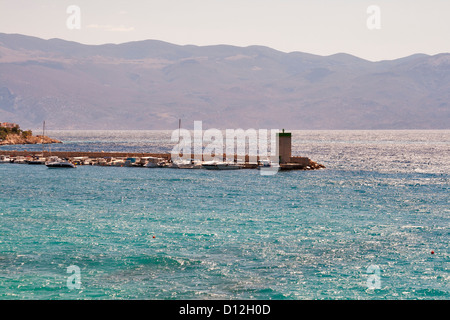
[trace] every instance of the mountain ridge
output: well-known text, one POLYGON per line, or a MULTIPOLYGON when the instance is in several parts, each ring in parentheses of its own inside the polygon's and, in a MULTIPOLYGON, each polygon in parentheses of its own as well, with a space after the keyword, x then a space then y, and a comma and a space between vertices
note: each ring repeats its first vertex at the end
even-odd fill
POLYGON ((242 47, 223 45, 202 46, 173 44, 158 40, 136 41, 118 44, 87 45, 60 39, 42 39, 23 35, 0 33, 0 120, 22 123, 28 127, 38 127, 44 119, 53 129, 171 129, 177 127, 179 117, 188 127, 195 120, 203 120, 204 127, 227 128, 353 129, 448 129, 450 121, 450 54, 425 55, 420 53, 393 60, 370 61, 345 53, 322 56, 297 51, 288 53, 257 45, 242 47))

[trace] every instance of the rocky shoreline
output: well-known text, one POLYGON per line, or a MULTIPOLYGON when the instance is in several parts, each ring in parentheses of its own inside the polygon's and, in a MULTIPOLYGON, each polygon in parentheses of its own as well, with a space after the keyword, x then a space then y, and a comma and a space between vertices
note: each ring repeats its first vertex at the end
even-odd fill
POLYGON ((3 145, 13 145, 34 144, 47 144, 62 143, 61 141, 54 139, 51 138, 47 136, 38 135, 34 136, 24 136, 20 134, 8 134, 8 135, 4 140, 0 141, 0 146, 3 145))

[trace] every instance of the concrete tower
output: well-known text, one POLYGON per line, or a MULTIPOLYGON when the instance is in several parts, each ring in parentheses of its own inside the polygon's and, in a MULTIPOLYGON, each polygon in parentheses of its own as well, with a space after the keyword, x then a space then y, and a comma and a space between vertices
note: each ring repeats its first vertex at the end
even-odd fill
POLYGON ((283 128, 282 132, 278 133, 278 141, 279 153, 280 163, 289 163, 291 158, 291 133, 285 132, 283 128))

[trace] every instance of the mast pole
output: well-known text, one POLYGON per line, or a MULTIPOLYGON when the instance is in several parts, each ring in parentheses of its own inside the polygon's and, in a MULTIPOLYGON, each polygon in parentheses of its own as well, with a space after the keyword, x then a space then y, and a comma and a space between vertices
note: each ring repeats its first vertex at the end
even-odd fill
POLYGON ((44 151, 45 151, 44 147, 44 143, 45 127, 45 119, 43 122, 43 126, 42 141, 42 152, 44 158, 44 151))
POLYGON ((181 130, 180 132, 181 128, 181 119, 179 119, 179 141, 177 142, 180 142, 180 140, 181 134, 180 136, 181 130))

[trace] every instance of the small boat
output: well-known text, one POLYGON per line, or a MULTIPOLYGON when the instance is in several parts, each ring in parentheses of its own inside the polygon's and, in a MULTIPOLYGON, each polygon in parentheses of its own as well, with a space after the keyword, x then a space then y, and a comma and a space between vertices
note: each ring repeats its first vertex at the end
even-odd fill
POLYGON ((145 163, 144 167, 149 168, 161 168, 166 166, 166 163, 165 159, 161 158, 153 157, 146 157, 145 159, 146 163, 145 163))
POLYGON ((9 156, 5 155, 1 155, 0 158, 0 163, 10 163, 12 160, 9 156))
POLYGON ((92 165, 94 164, 94 160, 92 159, 84 159, 81 164, 84 165, 92 165))
POLYGON ((83 156, 81 157, 72 157, 71 160, 72 163, 77 166, 80 165, 82 165, 89 164, 88 159, 87 157, 83 156))
POLYGON ((265 168, 271 168, 280 167, 279 163, 276 163, 271 161, 267 159, 268 160, 260 160, 259 163, 258 169, 265 168))
POLYGON ((158 163, 152 162, 147 162, 145 165, 146 168, 156 168, 160 167, 158 165, 158 163))
POLYGON ((70 162, 59 158, 55 159, 54 158, 49 161, 45 163, 48 168, 76 168, 76 166, 70 162))
POLYGON ((242 165, 235 163, 229 163, 223 162, 225 163, 219 163, 217 166, 219 171, 220 170, 231 170, 242 169, 243 167, 242 165))
POLYGON ((179 169, 194 169, 195 167, 195 165, 194 160, 176 159, 177 160, 173 160, 172 165, 171 163, 170 168, 179 169))
POLYGON ((96 165, 103 166, 107 166, 109 165, 107 161, 107 159, 103 158, 99 158, 98 160, 97 158, 96 165))
POLYGON ((114 159, 114 158, 110 160, 112 161, 108 163, 110 164, 108 165, 118 167, 131 166, 131 164, 130 162, 126 162, 126 160, 120 159, 114 159))
POLYGON ((13 163, 18 164, 27 164, 27 160, 28 161, 25 157, 21 156, 16 156, 18 157, 14 158, 13 163))
POLYGON ((129 167, 141 166, 139 164, 140 160, 141 159, 133 157, 129 157, 124 160, 124 166, 129 167))
POLYGON ((212 160, 214 161, 205 162, 202 164, 202 168, 209 170, 232 170, 241 169, 242 167, 240 164, 231 162, 220 162, 216 161, 212 160))
POLYGON ((77 167, 73 164, 67 161, 59 161, 55 162, 47 162, 46 165, 49 168, 75 168, 77 167))
POLYGON ((36 159, 32 160, 28 160, 27 163, 31 165, 42 165, 46 163, 46 160, 44 159, 36 159))
POLYGON ((269 160, 261 160, 259 165, 258 168, 261 172, 261 175, 272 175, 280 170, 281 168, 279 164, 280 163, 273 162, 269 160))
POLYGON ((29 160, 27 160, 27 163, 31 165, 44 165, 46 163, 46 159, 41 156, 33 156, 33 159, 29 160))

